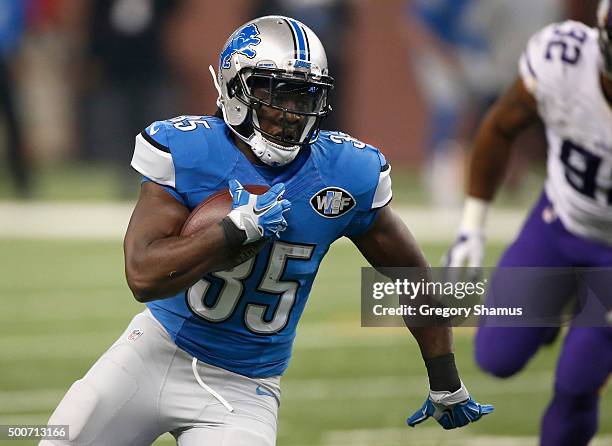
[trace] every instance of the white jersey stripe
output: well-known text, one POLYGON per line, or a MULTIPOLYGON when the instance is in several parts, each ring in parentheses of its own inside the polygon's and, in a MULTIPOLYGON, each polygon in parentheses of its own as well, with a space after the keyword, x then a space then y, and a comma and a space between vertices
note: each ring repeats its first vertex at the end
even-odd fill
POLYGON ((140 133, 136 138, 134 154, 130 165, 141 174, 160 184, 172 187, 175 187, 175 169, 171 154, 163 151, 157 148, 146 140, 140 133))
POLYGON ((372 205, 372 209, 374 209, 382 207, 389 203, 392 197, 392 184, 390 174, 391 169, 389 165, 388 168, 380 173, 377 187, 374 196, 372 205))

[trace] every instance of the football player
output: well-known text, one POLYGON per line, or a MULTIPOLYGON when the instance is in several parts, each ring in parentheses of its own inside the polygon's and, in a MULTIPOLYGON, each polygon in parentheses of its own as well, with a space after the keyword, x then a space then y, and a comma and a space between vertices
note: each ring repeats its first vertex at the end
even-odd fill
MULTIPOLYGON (((612 10, 609 0, 602 0, 598 10, 598 26, 595 30, 573 20, 550 25, 533 35, 519 61, 519 77, 510 88, 493 106, 484 119, 476 136, 471 156, 467 196, 458 239, 447 255, 447 266, 482 266, 485 236, 484 227, 489 206, 499 186, 509 159, 511 144, 523 128, 541 119, 545 125, 548 145, 547 176, 544 190, 515 241, 508 247, 499 262, 499 266, 556 267, 583 266, 603 267, 612 265, 612 184, 610 177, 612 166, 612 10)), ((612 328, 571 327, 567 334, 557 366, 553 398, 542 420, 541 444, 547 446, 585 446, 597 431, 599 391, 612 370, 612 328)), ((551 342, 559 328, 501 328, 482 325, 475 338, 476 359, 481 368, 497 377, 508 377, 521 370, 541 345, 551 342)), ((522 283, 519 295, 532 295, 535 300, 544 297, 537 284, 522 283)))
MULTIPOLYGON (((217 116, 186 116, 155 122, 137 136, 132 166, 144 176, 141 192, 128 227, 124 244, 127 281, 137 301, 146 303, 146 310, 135 317, 113 346, 69 389, 48 423, 70 425, 70 444, 109 445, 146 445, 170 431, 181 445, 275 445, 281 376, 288 365, 297 326, 321 261, 333 241, 344 236, 350 238, 373 266, 428 266, 407 228, 388 205, 392 195, 389 165, 380 151, 341 132, 319 132, 319 125, 330 109, 327 99, 332 84, 323 47, 313 31, 288 17, 268 16, 247 23, 232 34, 221 53, 218 70, 213 76, 219 92, 217 116), (229 187, 233 199, 232 210, 219 224, 204 228, 189 237, 180 233, 192 209, 212 194, 229 187), (228 270, 226 263, 246 246, 263 238, 269 241, 259 254, 228 270), (249 193, 242 185, 263 185, 271 187, 261 195, 249 193)), ((430 391, 423 407, 407 420, 413 426, 432 416, 446 429, 463 426, 492 411, 492 407, 474 402, 461 382, 454 361, 450 328, 412 328, 429 374, 430 391)))

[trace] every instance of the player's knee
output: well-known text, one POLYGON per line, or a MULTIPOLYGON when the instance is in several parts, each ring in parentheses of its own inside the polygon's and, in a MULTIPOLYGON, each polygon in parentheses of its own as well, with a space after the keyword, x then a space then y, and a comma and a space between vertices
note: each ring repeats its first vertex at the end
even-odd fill
POLYGON ((475 346, 475 360, 478 366, 484 371, 498 378, 508 378, 521 370, 528 360, 522 355, 513 354, 504 348, 496 342, 484 341, 487 336, 478 336, 475 346))
POLYGON ((505 356, 499 352, 493 353, 477 349, 476 352, 475 358, 478 365, 482 370, 498 378, 506 378, 512 376, 523 368, 524 362, 516 360, 505 356))
POLYGON ((475 360, 478 366, 484 371, 498 378, 506 378, 513 375, 522 369, 527 360, 519 356, 510 354, 497 342, 493 342, 494 336, 479 330, 476 340, 475 347, 475 360))
POLYGON ((475 338, 475 361, 483 371, 500 378, 507 378, 522 370, 530 359, 538 350, 547 331, 541 329, 480 327, 475 338))

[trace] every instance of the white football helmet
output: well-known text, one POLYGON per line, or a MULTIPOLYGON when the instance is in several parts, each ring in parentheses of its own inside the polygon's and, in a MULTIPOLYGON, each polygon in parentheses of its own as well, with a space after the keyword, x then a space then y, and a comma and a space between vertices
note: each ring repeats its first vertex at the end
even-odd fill
POLYGON ((280 16, 266 16, 254 20, 240 27, 230 37, 221 52, 217 76, 210 67, 219 95, 217 103, 222 112, 224 121, 237 136, 248 144, 259 159, 268 165, 279 166, 289 163, 296 157, 301 146, 311 144, 317 139, 322 119, 331 111, 328 101, 328 93, 333 85, 333 79, 329 76, 325 51, 318 37, 305 25, 291 18, 280 16), (282 113, 282 122, 278 131, 268 132, 262 128, 260 121, 262 107, 268 107, 282 113))

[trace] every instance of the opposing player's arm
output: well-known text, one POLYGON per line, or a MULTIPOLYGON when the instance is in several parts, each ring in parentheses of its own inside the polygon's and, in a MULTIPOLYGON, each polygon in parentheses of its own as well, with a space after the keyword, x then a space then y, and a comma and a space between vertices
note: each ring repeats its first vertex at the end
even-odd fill
MULTIPOLYGON (((370 227, 364 234, 352 239, 357 247, 369 263, 375 268, 394 267, 411 267, 428 268, 429 265, 408 228, 389 205, 379 210, 375 220, 370 227)), ((419 345, 423 358, 427 360, 452 353, 452 330, 447 327, 409 327, 419 345)), ((442 390, 457 390, 460 386, 458 377, 450 377, 450 388, 442 390)))
POLYGON ((242 246, 241 242, 228 240, 221 224, 205 228, 189 236, 181 236, 180 231, 189 214, 189 210, 174 198, 159 185, 153 182, 145 182, 142 186, 139 198, 129 223, 124 242, 125 270, 128 284, 137 301, 144 302, 170 297, 193 284, 208 272, 218 270, 220 265, 236 254, 242 246))
POLYGON ((445 257, 444 264, 451 267, 479 267, 483 265, 485 240, 484 228, 489 206, 505 175, 511 152, 513 142, 521 131, 539 120, 538 110, 535 98, 526 88, 520 76, 507 91, 497 101, 487 113, 477 133, 469 160, 467 194, 458 235, 445 257))
POLYGON ((522 80, 518 77, 511 87, 497 101, 487 113, 476 135, 469 162, 468 185, 468 196, 487 201, 492 200, 500 184, 504 177, 510 156, 512 144, 515 139, 522 130, 539 120, 536 101, 532 94, 527 90, 522 80))

